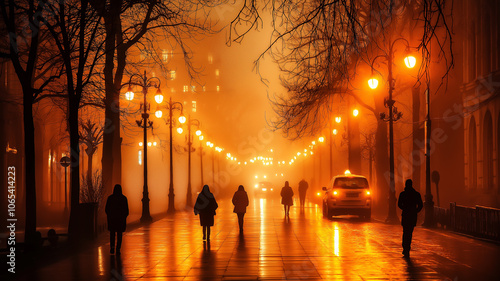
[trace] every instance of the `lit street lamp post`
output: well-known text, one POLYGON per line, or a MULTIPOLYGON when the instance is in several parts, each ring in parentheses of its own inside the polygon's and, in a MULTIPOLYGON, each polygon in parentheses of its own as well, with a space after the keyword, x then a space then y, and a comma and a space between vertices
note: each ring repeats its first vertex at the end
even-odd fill
POLYGON ((142 120, 136 120, 137 125, 143 129, 144 154, 143 177, 143 187, 142 208, 142 214, 140 220, 142 222, 151 222, 152 218, 150 214, 149 202, 148 181, 148 153, 147 129, 152 127, 153 121, 149 120, 149 114, 148 112, 150 107, 147 102, 147 98, 148 88, 152 87, 157 88, 157 95, 160 94, 161 96, 160 85, 160 79, 156 77, 152 77, 148 79, 146 75, 146 71, 144 71, 144 75, 142 76, 135 74, 132 75, 129 80, 129 88, 126 94, 127 100, 132 100, 134 95, 131 89, 131 85, 136 85, 142 87, 143 93, 143 102, 140 107, 143 109, 142 120), (138 82, 132 82, 135 78, 138 82))
POLYGON ((188 149, 188 181, 186 199, 186 206, 193 206, 192 201, 192 197, 191 176, 191 155, 192 149, 194 152, 194 148, 192 148, 192 141, 193 143, 191 132, 191 126, 196 126, 197 129, 196 134, 197 136, 201 136, 201 132, 199 129, 200 125, 200 121, 196 119, 191 119, 190 115, 189 114, 187 123, 188 131, 187 139, 188 149))
MULTIPOLYGON (((380 113, 380 118, 385 121, 388 121, 389 125, 389 144, 390 146, 389 151, 390 155, 389 159, 390 165, 390 169, 389 173, 390 179, 388 205, 388 216, 386 219, 386 223, 395 223, 399 222, 396 212, 396 199, 395 190, 394 167, 394 142, 393 123, 402 117, 402 113, 398 111, 394 105, 395 101, 393 99, 394 82, 392 66, 393 66, 394 46, 397 41, 402 40, 406 42, 407 48, 409 48, 409 44, 407 40, 403 38, 397 38, 390 45, 388 54, 376 56, 371 63, 371 68, 373 73, 373 66, 376 59, 383 56, 387 61, 388 69, 389 95, 387 100, 383 101, 389 110, 388 116, 384 113, 380 113)), ((405 63, 409 69, 415 66, 416 59, 412 56, 407 56, 405 59, 405 63)), ((371 78, 368 82, 370 88, 375 89, 379 83, 375 78, 371 78)))
MULTIPOLYGON (((175 199, 174 201, 175 196, 174 192, 173 175, 173 138, 172 129, 174 125, 175 120, 173 118, 173 110, 180 110, 181 114, 178 120, 181 124, 185 123, 186 119, 183 115, 183 107, 182 103, 178 102, 173 102, 171 97, 165 107, 169 112, 169 117, 167 121, 169 125, 169 149, 170 155, 169 159, 170 167, 169 165, 170 176, 169 193, 168 195, 169 199, 169 203, 167 213, 171 214, 175 213, 175 199)), ((161 104, 163 100, 163 95, 159 94, 155 96, 155 101, 159 104, 161 104)), ((155 114, 157 118, 162 118, 162 113, 159 109, 155 114)))

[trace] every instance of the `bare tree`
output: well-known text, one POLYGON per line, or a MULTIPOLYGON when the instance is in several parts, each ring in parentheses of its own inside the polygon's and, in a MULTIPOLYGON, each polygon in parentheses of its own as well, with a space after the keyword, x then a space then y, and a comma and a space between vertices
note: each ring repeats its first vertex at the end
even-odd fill
MULTIPOLYGON (((90 195, 94 194, 93 173, 93 156, 97 150, 98 146, 102 143, 103 129, 96 124, 91 122, 91 120, 87 120, 87 122, 80 121, 80 126, 81 130, 80 135, 80 140, 86 147, 85 151, 87 155, 88 166, 87 164, 86 188, 90 195)), ((101 185, 101 183, 98 184, 101 185)))

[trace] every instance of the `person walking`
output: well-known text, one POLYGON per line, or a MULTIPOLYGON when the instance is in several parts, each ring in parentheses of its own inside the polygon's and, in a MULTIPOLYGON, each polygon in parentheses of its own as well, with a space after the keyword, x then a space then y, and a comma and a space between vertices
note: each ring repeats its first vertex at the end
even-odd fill
POLYGON ((202 190, 198 196, 194 207, 194 211, 195 215, 199 214, 200 218, 200 224, 203 228, 203 240, 210 241, 210 227, 214 225, 214 217, 216 214, 215 210, 218 208, 218 205, 213 194, 210 191, 208 185, 204 185, 202 190))
POLYGON ((304 207, 305 203, 306 193, 308 188, 308 184, 303 178, 299 183, 299 188, 298 186, 299 191, 299 195, 300 203, 301 207, 304 207))
POLYGON ((294 193, 292 189, 289 185, 289 181, 285 181, 285 185, 282 189, 280 194, 281 194, 282 199, 281 202, 284 206, 285 214, 285 216, 289 216, 290 205, 291 206, 293 206, 293 197, 294 193))
POLYGON ((249 201, 247 193, 242 185, 239 185, 238 189, 234 194, 232 200, 233 206, 234 204, 234 208, 233 212, 237 214, 240 233, 241 234, 243 234, 243 226, 244 216, 246 212, 246 208, 249 204, 249 201))
POLYGON ((409 258, 409 253, 411 248, 412 236, 414 228, 416 225, 418 212, 420 212, 423 207, 422 199, 420 193, 415 190, 412 185, 412 180, 408 179, 405 183, 404 191, 400 193, 398 201, 398 206, 402 211, 402 219, 401 224, 403 228, 403 235, 402 240, 403 254, 405 258, 409 258))
POLYGON ((113 194, 108 197, 105 207, 105 212, 107 215, 108 230, 110 231, 110 253, 113 254, 115 253, 115 235, 116 237, 116 254, 120 255, 120 251, 122 242, 122 235, 126 228, 126 219, 129 214, 129 211, 127 197, 123 195, 121 185, 117 184, 114 187, 113 194))

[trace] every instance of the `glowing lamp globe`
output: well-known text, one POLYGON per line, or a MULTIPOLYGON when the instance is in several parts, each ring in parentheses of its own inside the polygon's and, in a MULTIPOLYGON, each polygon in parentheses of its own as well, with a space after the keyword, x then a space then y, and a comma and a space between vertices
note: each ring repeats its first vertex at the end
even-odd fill
POLYGON ((415 67, 416 63, 416 58, 413 56, 410 55, 408 56, 404 59, 405 64, 408 68, 412 68, 415 67))
POLYGON ((371 89, 376 89, 378 86, 378 80, 376 78, 372 78, 368 80, 368 84, 371 89))
POLYGON ((184 133, 183 132, 183 130, 180 126, 178 129, 177 127, 177 132, 180 134, 184 133))
POLYGON ((354 109, 353 112, 353 116, 356 117, 359 115, 359 110, 358 109, 354 109))
POLYGON ((202 133, 201 130, 197 130, 196 133, 197 136, 201 136, 202 133))
POLYGON ((130 86, 125 94, 125 99, 129 101, 133 100, 134 96, 134 92, 132 90, 130 86))
POLYGON ((182 115, 181 115, 178 120, 179 120, 180 123, 183 124, 186 122, 186 117, 182 115))
POLYGON ((161 104, 164 98, 159 89, 156 95, 155 94, 155 99, 156 103, 161 104))
POLYGON ((161 110, 157 110, 155 113, 155 115, 157 118, 161 118, 162 116, 162 111, 161 110))

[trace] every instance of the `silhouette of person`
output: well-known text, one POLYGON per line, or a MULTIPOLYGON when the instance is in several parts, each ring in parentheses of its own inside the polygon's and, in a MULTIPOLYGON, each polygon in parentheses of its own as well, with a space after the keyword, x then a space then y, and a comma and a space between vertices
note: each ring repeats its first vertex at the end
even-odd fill
POLYGON ((308 188, 308 184, 303 178, 299 183, 299 188, 298 186, 299 192, 300 205, 303 207, 305 204, 306 193, 308 188))
POLYGON ((234 208, 233 212, 237 214, 240 233, 241 235, 243 232, 243 226, 244 216, 246 212, 246 208, 249 204, 249 201, 247 193, 242 185, 239 185, 238 189, 234 194, 232 200, 233 206, 234 204, 234 208))
POLYGON ((121 185, 117 184, 114 187, 113 194, 108 197, 106 202, 105 211, 107 215, 108 229, 110 232, 110 253, 114 255, 115 247, 115 234, 117 238, 116 247, 116 254, 120 254, 120 250, 122 242, 122 234, 126 229, 126 219, 129 214, 128 203, 126 196, 123 195, 121 185))
POLYGON ((289 185, 289 181, 285 181, 285 185, 282 189, 280 194, 281 194, 282 199, 281 202, 284 206, 285 214, 285 216, 289 216, 289 212, 290 208, 293 204, 293 197, 294 193, 292 189, 289 185))
POLYGON ((400 193, 398 201, 398 206, 402 211, 402 219, 401 224, 403 228, 403 234, 402 241, 403 253, 404 257, 408 258, 411 247, 412 238, 412 234, 417 221, 417 215, 423 207, 422 199, 420 193, 415 190, 412 185, 412 180, 408 179, 405 183, 405 187, 404 191, 400 193))
POLYGON ((200 218, 200 224, 203 228, 203 240, 210 241, 210 227, 214 225, 214 217, 216 214, 215 210, 218 208, 218 205, 213 194, 210 191, 208 185, 204 185, 202 190, 198 196, 194 207, 194 211, 195 215, 199 214, 200 218))

